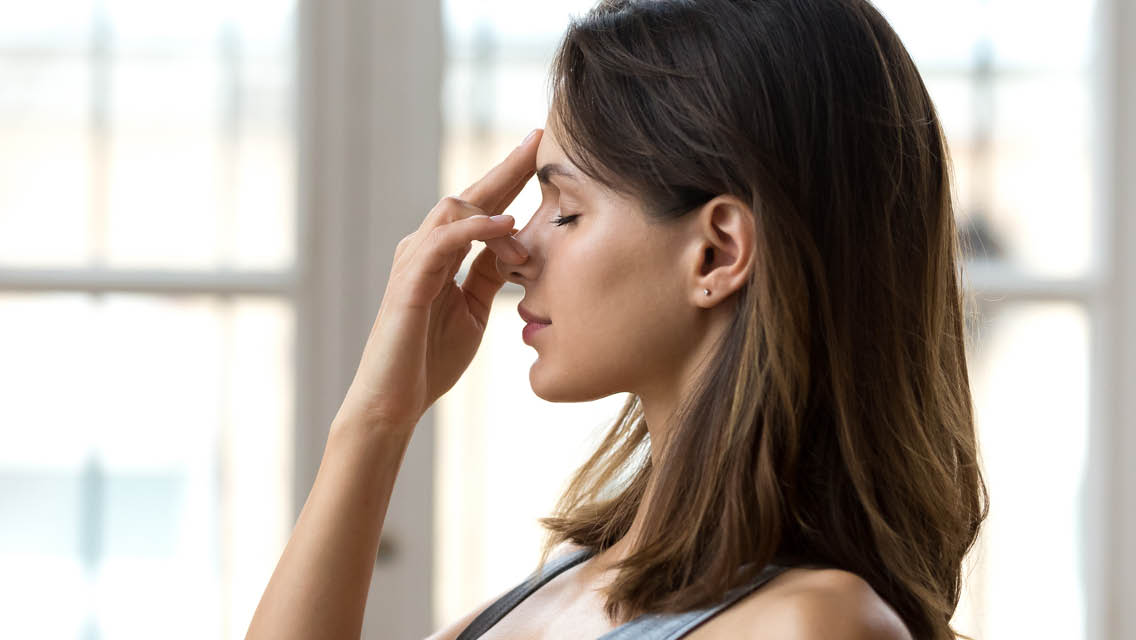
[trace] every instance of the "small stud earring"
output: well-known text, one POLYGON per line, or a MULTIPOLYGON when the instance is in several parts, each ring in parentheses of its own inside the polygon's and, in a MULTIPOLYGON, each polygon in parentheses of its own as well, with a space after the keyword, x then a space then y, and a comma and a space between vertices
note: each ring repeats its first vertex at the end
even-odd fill
POLYGON ((704 289, 705 296, 706 295, 710 295, 710 293, 711 293, 709 289, 704 289))

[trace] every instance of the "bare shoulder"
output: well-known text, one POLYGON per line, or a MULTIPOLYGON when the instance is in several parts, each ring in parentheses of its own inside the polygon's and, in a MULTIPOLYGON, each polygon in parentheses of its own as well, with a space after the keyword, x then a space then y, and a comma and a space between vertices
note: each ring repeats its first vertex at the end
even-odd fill
POLYGON ((866 581, 853 573, 837 569, 802 569, 787 571, 725 611, 718 617, 729 618, 712 635, 723 637, 740 637, 755 640, 787 639, 796 640, 912 640, 912 636, 897 613, 866 581))

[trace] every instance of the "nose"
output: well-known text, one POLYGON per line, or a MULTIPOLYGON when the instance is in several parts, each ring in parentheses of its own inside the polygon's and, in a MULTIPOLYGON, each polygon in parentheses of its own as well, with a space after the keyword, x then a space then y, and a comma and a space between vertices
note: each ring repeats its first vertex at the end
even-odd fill
POLYGON ((539 242, 534 242, 535 234, 534 221, 538 218, 538 214, 534 214, 523 228, 513 234, 514 239, 524 246, 528 253, 528 259, 520 264, 512 264, 502 261, 500 257, 496 258, 496 268, 499 275, 506 281, 525 286, 535 280, 543 262, 543 251, 539 242))

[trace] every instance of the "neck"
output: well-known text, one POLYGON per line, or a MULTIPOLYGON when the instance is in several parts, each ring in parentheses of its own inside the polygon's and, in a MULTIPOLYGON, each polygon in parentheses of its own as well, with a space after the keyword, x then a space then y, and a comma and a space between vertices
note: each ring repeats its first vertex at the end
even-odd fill
POLYGON ((594 566, 597 573, 603 573, 611 569, 612 565, 628 557, 636 545, 637 540, 643 530, 657 475, 661 470, 660 461, 667 437, 672 429, 672 421, 678 409, 678 399, 685 398, 690 391, 696 376, 705 370, 708 358, 718 337, 725 328, 729 318, 721 314, 707 327, 699 329, 699 342, 682 361, 665 368, 672 372, 671 376, 652 380, 649 384, 639 385, 633 392, 639 397, 651 444, 651 453, 654 469, 629 529, 615 544, 595 556, 590 563, 594 566))

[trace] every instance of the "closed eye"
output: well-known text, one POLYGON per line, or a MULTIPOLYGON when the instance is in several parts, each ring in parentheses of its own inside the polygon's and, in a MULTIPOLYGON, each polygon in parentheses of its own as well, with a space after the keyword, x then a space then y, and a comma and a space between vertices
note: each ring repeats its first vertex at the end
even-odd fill
POLYGON ((566 224, 572 223, 580 215, 576 214, 575 215, 563 216, 559 216, 551 221, 553 225, 562 226, 566 224))

